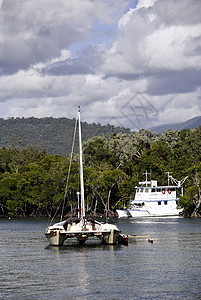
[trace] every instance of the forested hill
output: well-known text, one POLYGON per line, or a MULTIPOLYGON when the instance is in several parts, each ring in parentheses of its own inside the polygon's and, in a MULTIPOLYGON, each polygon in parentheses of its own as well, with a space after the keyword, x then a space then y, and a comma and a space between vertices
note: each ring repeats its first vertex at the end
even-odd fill
POLYGON ((162 125, 150 128, 150 130, 159 133, 157 134, 161 134, 169 129, 173 129, 175 131, 186 129, 189 129, 198 128, 200 124, 201 126, 201 116, 198 116, 181 123, 163 124, 162 125))
MULTIPOLYGON (((45 148, 49 154, 58 155, 68 155, 71 151, 73 135, 75 123, 75 119, 45 117, 47 118, 37 118, 32 117, 28 118, 10 118, 6 120, 1 118, 0 119, 0 149, 4 146, 8 146, 13 139, 20 141, 25 145, 36 145, 40 147, 45 148)), ((112 125, 107 125, 103 126, 100 124, 89 124, 86 122, 82 122, 82 136, 83 142, 95 136, 99 136, 109 134, 116 132, 124 132, 122 133, 130 132, 130 129, 127 128, 115 127, 112 125)))

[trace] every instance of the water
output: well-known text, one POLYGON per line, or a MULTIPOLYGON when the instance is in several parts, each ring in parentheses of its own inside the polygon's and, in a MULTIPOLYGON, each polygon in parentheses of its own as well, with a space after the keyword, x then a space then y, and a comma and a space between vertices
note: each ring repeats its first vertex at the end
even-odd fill
POLYGON ((86 244, 81 246, 71 240, 60 248, 49 246, 44 234, 48 220, 33 219, 15 220, 0 219, 1 236, 0 243, 0 299, 11 299, 16 300, 27 299, 75 299, 94 299, 189 299, 201 299, 201 219, 165 218, 147 218, 141 219, 117 220, 118 227, 124 232, 138 237, 130 237, 128 246, 118 245, 100 245, 97 239, 88 240, 86 244), (152 236, 153 244, 148 242, 148 237, 143 236, 152 236))

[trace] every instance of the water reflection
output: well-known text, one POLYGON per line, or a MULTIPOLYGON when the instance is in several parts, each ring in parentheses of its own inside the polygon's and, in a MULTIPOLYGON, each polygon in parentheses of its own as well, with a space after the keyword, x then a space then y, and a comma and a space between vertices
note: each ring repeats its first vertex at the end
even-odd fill
POLYGON ((121 246, 122 248, 122 245, 117 245, 119 244, 113 245, 109 245, 103 244, 99 242, 100 243, 88 242, 84 243, 86 244, 80 244, 77 242, 73 242, 75 243, 65 243, 61 246, 54 246, 50 245, 50 244, 45 247, 46 250, 51 250, 61 253, 66 250, 77 251, 81 252, 92 251, 96 249, 99 249, 103 251, 118 251, 121 246))

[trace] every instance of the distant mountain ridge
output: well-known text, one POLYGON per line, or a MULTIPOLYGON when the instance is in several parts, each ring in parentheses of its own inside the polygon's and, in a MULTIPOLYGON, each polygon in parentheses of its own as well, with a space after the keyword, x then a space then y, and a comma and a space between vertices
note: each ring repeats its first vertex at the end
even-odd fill
MULTIPOLYGON (((67 156, 71 151, 72 143, 75 124, 75 119, 61 118, 45 117, 47 118, 37 118, 32 117, 28 118, 14 118, 4 119, 0 118, 0 148, 9 146, 12 140, 21 141, 25 145, 35 145, 40 147, 45 148, 48 153, 54 155, 60 155, 67 156)), ((92 137, 121 132, 127 133, 130 132, 130 128, 116 127, 110 124, 106 125, 103 125, 95 123, 89 124, 86 122, 82 122, 82 137, 83 141, 85 141, 92 137)), ((75 148, 75 152, 77 152, 77 143, 76 142, 75 148)))
POLYGON ((189 129, 198 128, 201 123, 201 116, 197 116, 197 117, 192 118, 184 122, 180 123, 165 124, 158 126, 157 126, 150 128, 150 130, 159 133, 157 134, 162 134, 163 132, 169 130, 167 129, 172 129, 176 131, 178 131, 184 129, 189 129))

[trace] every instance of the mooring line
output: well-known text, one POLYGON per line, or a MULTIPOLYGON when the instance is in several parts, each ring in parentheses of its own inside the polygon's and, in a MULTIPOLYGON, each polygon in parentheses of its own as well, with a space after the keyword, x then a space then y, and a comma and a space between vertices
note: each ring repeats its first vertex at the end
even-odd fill
POLYGON ((132 235, 128 235, 128 237, 139 238, 153 238, 150 236, 142 236, 132 235))

